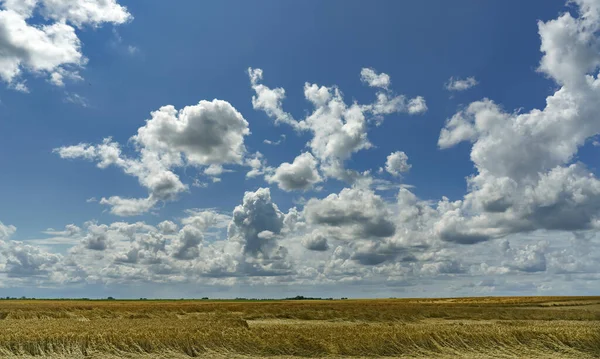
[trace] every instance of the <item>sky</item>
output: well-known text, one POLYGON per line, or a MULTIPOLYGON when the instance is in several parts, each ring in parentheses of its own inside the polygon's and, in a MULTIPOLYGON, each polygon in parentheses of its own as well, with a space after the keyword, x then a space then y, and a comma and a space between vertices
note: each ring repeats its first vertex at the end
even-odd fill
POLYGON ((266 1, 0 0, 0 296, 160 298, 276 298, 300 295, 327 297, 442 297, 446 296, 596 294, 600 283, 600 186, 597 151, 600 144, 600 0, 545 1, 444 1, 266 1))

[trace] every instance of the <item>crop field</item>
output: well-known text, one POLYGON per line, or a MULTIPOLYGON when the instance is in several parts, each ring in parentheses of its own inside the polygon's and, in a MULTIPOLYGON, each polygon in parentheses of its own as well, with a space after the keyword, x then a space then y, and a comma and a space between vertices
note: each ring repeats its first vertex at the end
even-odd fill
POLYGON ((17 358, 39 357, 60 358, 253 358, 338 357, 463 358, 600 358, 600 297, 486 297, 480 298, 430 299, 340 300, 234 301, 185 300, 153 301, 0 300, 0 357, 17 358))

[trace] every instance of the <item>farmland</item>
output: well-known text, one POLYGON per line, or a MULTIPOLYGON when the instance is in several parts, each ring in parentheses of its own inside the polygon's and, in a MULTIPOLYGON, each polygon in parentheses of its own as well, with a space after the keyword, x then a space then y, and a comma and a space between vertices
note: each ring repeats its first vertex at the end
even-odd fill
POLYGON ((600 297, 484 297, 479 298, 429 299, 327 300, 247 301, 174 300, 170 301, 0 300, 0 357, 99 358, 184 358, 188 357, 243 358, 270 357, 276 358, 315 357, 499 358, 600 358, 600 297))

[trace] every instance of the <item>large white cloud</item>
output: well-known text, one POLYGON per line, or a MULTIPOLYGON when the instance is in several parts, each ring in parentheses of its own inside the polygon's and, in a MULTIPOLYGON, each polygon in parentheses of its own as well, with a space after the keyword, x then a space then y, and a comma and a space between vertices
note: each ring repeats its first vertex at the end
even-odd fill
POLYGON ((87 61, 81 51, 81 42, 73 26, 81 28, 87 25, 94 27, 99 26, 104 23, 123 24, 132 18, 125 8, 113 0, 5 0, 1 2, 0 19, 0 78, 11 86, 22 91, 27 91, 25 84, 19 79, 24 70, 48 75, 51 83, 63 85, 63 78, 81 78, 77 74, 78 69, 84 67, 87 61), (48 21, 35 23, 36 10, 48 21))
POLYGON ((147 151, 153 154, 159 154, 160 159, 176 164, 181 163, 180 155, 184 156, 189 164, 196 165, 203 165, 233 163, 240 163, 245 152, 244 137, 249 134, 248 123, 237 110, 226 101, 218 100, 211 101, 200 101, 198 105, 186 107, 179 112, 172 106, 165 106, 152 113, 152 118, 146 122, 146 125, 138 129, 138 134, 131 138, 142 148, 142 152, 147 151))
POLYGON ((463 141, 472 141, 471 158, 478 172, 469 179, 469 192, 453 212, 453 218, 445 217, 445 224, 438 226, 443 233, 454 233, 459 240, 461 231, 471 235, 474 242, 512 233, 541 229, 574 231, 597 229, 600 209, 597 205, 600 183, 594 174, 581 163, 572 163, 581 147, 590 138, 600 133, 599 111, 600 83, 597 74, 600 63, 600 43, 596 32, 600 29, 600 2, 588 0, 576 1, 579 6, 579 17, 574 17, 568 12, 557 19, 538 23, 543 55, 539 69, 561 87, 547 99, 545 108, 522 113, 505 111, 491 100, 486 99, 475 102, 449 119, 439 138, 440 148, 449 148, 463 141))
POLYGON ((101 199, 100 203, 111 206, 111 212, 116 215, 125 216, 139 215, 150 210, 160 201, 174 200, 179 194, 189 189, 188 185, 182 183, 174 169, 189 165, 198 167, 211 165, 213 170, 223 164, 242 164, 246 151, 243 138, 249 134, 248 123, 237 110, 226 101, 215 100, 211 101, 200 101, 198 105, 186 107, 179 112, 172 106, 165 106, 154 112, 144 126, 140 127, 137 134, 131 137, 138 157, 129 157, 124 155, 120 145, 108 137, 100 145, 81 144, 62 147, 53 150, 61 157, 67 159, 81 158, 96 162, 99 168, 114 166, 120 167, 125 173, 137 177, 141 185, 149 190, 149 198, 125 198, 118 196, 101 199))

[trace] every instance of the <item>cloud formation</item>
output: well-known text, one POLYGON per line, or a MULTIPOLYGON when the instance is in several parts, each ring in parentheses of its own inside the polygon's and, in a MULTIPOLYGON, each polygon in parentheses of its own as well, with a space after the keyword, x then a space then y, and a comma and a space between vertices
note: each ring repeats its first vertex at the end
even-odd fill
POLYGON ((392 153, 387 157, 386 161, 385 170, 389 173, 395 176, 399 176, 403 173, 407 172, 411 169, 412 165, 408 164, 408 157, 403 151, 397 151, 392 153))
POLYGON ((317 161, 310 153, 306 152, 296 157, 291 164, 286 162, 281 164, 272 175, 267 175, 266 180, 270 183, 277 183, 280 189, 287 191, 298 190, 306 190, 312 187, 313 185, 322 181, 322 179, 317 169, 317 161))
POLYGON ((117 25, 125 23, 132 19, 126 8, 120 5, 114 0, 77 0, 73 1, 55 0, 3 0, 0 6, 0 46, 3 50, 0 54, 0 79, 16 90, 24 92, 28 91, 22 76, 25 72, 40 73, 48 76, 50 83, 63 87, 65 78, 80 79, 78 72, 88 63, 81 50, 82 44, 75 30, 90 27, 98 27, 105 23, 109 23, 117 25))
MULTIPOLYGON (((446 293, 488 293, 497 290, 522 290, 524 284, 533 291, 547 290, 549 284, 558 294, 570 285, 567 277, 593 287, 598 279, 600 212, 600 179, 578 156, 580 149, 599 135, 600 59, 600 1, 576 0, 578 13, 563 13, 556 19, 538 23, 542 55, 538 70, 558 85, 542 109, 512 111, 487 98, 467 104, 446 120, 437 142, 440 151, 449 151, 462 142, 467 144, 475 172, 466 178, 466 194, 432 199, 418 198, 419 189, 400 182, 404 173, 421 170, 415 154, 409 163, 406 152, 391 152, 378 173, 351 169, 353 154, 375 147, 368 135, 371 126, 384 126, 381 116, 393 114, 418 114, 427 110, 425 99, 392 93, 390 76, 367 67, 361 71, 360 80, 376 91, 372 104, 346 103, 339 87, 305 83, 302 93, 312 108, 297 119, 283 109, 285 89, 264 86, 262 69, 247 70, 254 93, 251 104, 279 124, 289 125, 307 143, 292 161, 270 166, 265 155, 246 144, 250 124, 230 103, 221 100, 203 101, 178 111, 172 105, 159 108, 124 146, 107 137, 99 144, 82 143, 54 150, 63 159, 86 159, 100 168, 114 166, 137 179, 148 192, 148 198, 102 197, 98 203, 109 206, 113 215, 132 216, 151 211, 160 203, 174 200, 191 188, 180 179, 181 171, 195 169, 197 175, 217 179, 232 166, 248 166, 246 177, 260 183, 240 196, 238 204, 227 213, 207 208, 193 209, 167 220, 101 223, 94 221, 44 231, 46 238, 15 241, 16 227, 0 223, 0 286, 89 284, 178 283, 235 287, 243 285, 353 286, 363 284, 396 290, 417 285, 448 288, 446 293), (281 199, 282 191, 305 191, 300 198, 281 199), (58 254, 47 248, 53 245, 70 246, 58 254), (380 178, 384 171, 392 175, 380 178)), ((123 23, 115 1, 94 2, 86 12, 73 14, 70 7, 81 2, 73 1, 42 16, 67 26, 98 26, 104 22, 123 23)), ((26 18, 42 1, 3 1, 5 16, 26 18)), ((461 91, 476 83, 475 78, 451 79, 449 90, 461 91)), ((50 78, 58 85, 66 75, 58 72, 50 78)))
POLYGON ((381 116, 396 113, 420 114, 428 110, 424 97, 419 96, 409 99, 402 95, 395 95, 388 87, 390 83, 390 76, 384 73, 378 74, 374 69, 364 68, 361 72, 361 80, 370 86, 380 88, 376 95, 378 99, 374 103, 365 105, 353 104, 349 106, 345 102, 338 86, 319 86, 318 84, 304 83, 304 98, 313 105, 313 112, 304 119, 299 121, 283 110, 283 100, 285 96, 285 90, 281 88, 272 89, 260 83, 263 78, 263 70, 249 68, 248 72, 252 87, 256 94, 251 101, 255 109, 262 110, 277 123, 286 123, 299 132, 308 131, 314 135, 308 144, 314 157, 319 161, 321 172, 326 176, 349 182, 353 182, 360 177, 360 173, 345 168, 344 163, 355 153, 372 147, 367 135, 368 129, 367 115, 371 114, 379 118, 377 122, 381 125, 381 116))
POLYGON ((214 171, 224 164, 242 164, 246 151, 243 138, 250 133, 248 123, 236 109, 227 102, 216 99, 212 101, 200 101, 198 105, 188 106, 178 112, 173 106, 165 106, 151 113, 151 117, 130 140, 135 146, 136 158, 124 155, 121 146, 110 138, 105 138, 100 145, 82 144, 61 147, 54 150, 61 158, 68 159, 81 158, 96 162, 99 169, 114 166, 121 168, 125 173, 137 177, 141 185, 148 189, 149 194, 148 198, 124 198, 117 196, 101 199, 99 203, 110 206, 113 214, 121 216, 133 216, 149 211, 160 201, 170 201, 189 188, 173 170, 186 166, 202 167, 207 166, 214 171))

